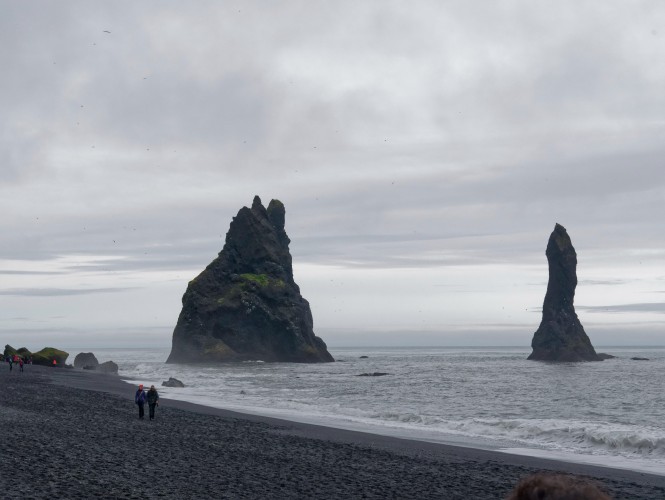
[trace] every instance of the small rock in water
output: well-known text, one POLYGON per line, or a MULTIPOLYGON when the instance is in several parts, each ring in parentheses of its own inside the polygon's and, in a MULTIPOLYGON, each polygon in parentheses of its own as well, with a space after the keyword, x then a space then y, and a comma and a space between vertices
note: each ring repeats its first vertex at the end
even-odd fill
POLYGON ((363 355, 358 358, 360 359, 366 359, 369 357, 365 355, 363 355))
POLYGON ((176 387, 180 388, 185 387, 184 383, 179 380, 172 377, 171 377, 166 381, 162 381, 162 386, 169 387, 176 387))
POLYGON ((648 361, 649 359, 650 358, 638 357, 632 357, 631 360, 644 361, 648 361))
POLYGON ((616 356, 605 353, 597 353, 598 358, 601 360, 611 359, 615 359, 616 357, 616 356))
POLYGON ((362 376, 375 377, 389 375, 388 373, 382 372, 375 372, 371 373, 363 373, 356 376, 362 376))

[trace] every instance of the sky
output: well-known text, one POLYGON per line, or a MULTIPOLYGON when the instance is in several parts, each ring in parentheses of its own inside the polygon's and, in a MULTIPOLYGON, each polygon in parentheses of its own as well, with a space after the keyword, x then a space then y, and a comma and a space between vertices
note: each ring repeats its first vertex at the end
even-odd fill
POLYGON ((45 346, 169 346, 187 284, 220 252, 232 217, 258 194, 266 206, 273 197, 284 202, 295 279, 312 308, 315 332, 331 346, 436 345, 528 346, 540 322, 547 281, 546 243, 556 222, 566 227, 578 254, 576 311, 594 345, 665 345, 665 210, 665 5, 660 1, 343 1, 144 1, 0 0, 0 343, 37 349, 45 346))

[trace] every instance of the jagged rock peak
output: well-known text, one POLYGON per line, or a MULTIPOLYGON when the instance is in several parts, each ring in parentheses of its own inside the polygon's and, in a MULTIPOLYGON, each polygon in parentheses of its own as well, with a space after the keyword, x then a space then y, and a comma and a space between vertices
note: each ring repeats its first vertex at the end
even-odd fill
POLYGON ((302 297, 298 286, 293 279, 292 260, 289 250, 290 241, 285 231, 285 207, 279 200, 272 200, 266 209, 255 195, 251 208, 242 207, 231 222, 224 246, 217 257, 188 286, 182 300, 183 307, 173 334, 173 347, 167 362, 203 362, 252 360, 310 362, 334 361, 322 339, 314 335, 312 315, 308 302, 302 297))
POLYGON ((577 265, 577 256, 569 236, 565 228, 557 223, 548 241, 546 252, 549 270, 548 286, 543 305, 542 320, 538 329, 534 334, 532 344, 533 352, 527 359, 549 361, 597 361, 602 360, 595 351, 574 309, 574 298, 577 281, 576 269, 577 265))

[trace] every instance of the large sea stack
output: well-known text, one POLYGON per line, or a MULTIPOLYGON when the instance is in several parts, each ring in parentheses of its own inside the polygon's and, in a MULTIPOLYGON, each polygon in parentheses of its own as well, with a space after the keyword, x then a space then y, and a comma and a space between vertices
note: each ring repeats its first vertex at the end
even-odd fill
POLYGON ((190 281, 182 300, 183 306, 173 334, 172 351, 166 363, 196 363, 259 360, 271 362, 334 362, 323 340, 314 335, 312 314, 308 302, 301 296, 299 288, 293 279, 292 260, 289 250, 290 241, 284 229, 285 219, 284 205, 279 200, 272 200, 266 210, 259 199, 256 195, 251 208, 243 207, 231 223, 222 252, 196 278, 190 281))
POLYGON ((532 342, 533 353, 527 359, 532 360, 570 362, 583 361, 598 361, 602 360, 595 351, 576 314, 573 303, 577 280, 576 272, 577 256, 566 229, 557 223, 548 241, 546 252, 549 268, 549 278, 547 290, 543 305, 542 320, 538 329, 535 333, 532 342))

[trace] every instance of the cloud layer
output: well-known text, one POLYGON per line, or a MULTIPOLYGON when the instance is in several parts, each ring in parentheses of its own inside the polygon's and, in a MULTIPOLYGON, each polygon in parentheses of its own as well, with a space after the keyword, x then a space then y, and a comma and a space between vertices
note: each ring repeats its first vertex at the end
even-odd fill
MULTIPOLYGON (((334 6, 305 2, 115 2, 103 5, 70 1, 1 2, 0 51, 4 77, 0 81, 0 168, 1 294, 4 306, 22 311, 10 316, 41 320, 49 290, 70 296, 62 328, 85 328, 91 321, 81 308, 123 308, 138 294, 154 306, 147 317, 139 311, 115 315, 118 326, 171 324, 186 283, 220 251, 232 216, 256 194, 284 201, 297 278, 315 312, 315 323, 330 331, 362 325, 382 329, 394 324, 433 331, 444 344, 448 330, 476 322, 474 310, 486 309, 485 324, 525 324, 525 342, 538 321, 524 310, 541 305, 546 275, 544 248, 555 221, 567 227, 580 256, 578 301, 600 318, 610 304, 658 304, 663 276, 662 200, 665 194, 665 66, 665 10, 657 1, 630 5, 564 1, 551 4, 515 1, 477 5, 467 2, 336 2, 334 6), (373 277, 396 285, 381 315, 373 304, 373 277), (69 291, 116 291, 96 305, 69 291), (336 298, 345 296, 370 305, 344 309, 336 298), (354 288, 329 286, 341 271, 354 288), (511 304, 511 318, 503 314, 498 304, 511 304), (419 314, 419 303, 427 303, 427 314, 419 314)), ((30 320, 9 324, 16 332, 29 326, 30 320)))

